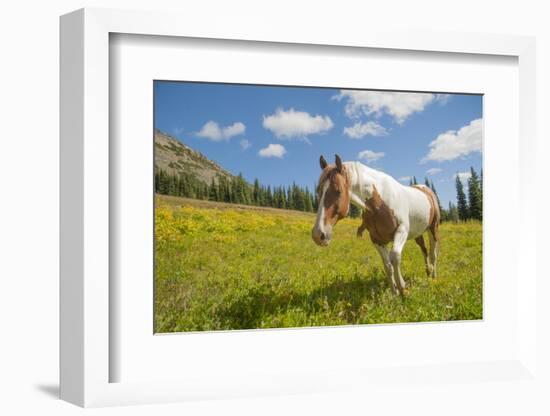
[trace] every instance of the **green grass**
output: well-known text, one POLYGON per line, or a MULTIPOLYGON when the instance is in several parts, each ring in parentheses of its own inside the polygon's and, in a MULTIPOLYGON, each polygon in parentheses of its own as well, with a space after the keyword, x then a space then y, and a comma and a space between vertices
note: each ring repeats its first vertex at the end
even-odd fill
POLYGON ((366 235, 362 240, 354 236, 360 220, 345 219, 336 225, 331 245, 326 248, 315 246, 310 236, 315 215, 282 210, 242 207, 169 197, 157 197, 156 226, 155 332, 166 332, 293 327, 332 325, 482 319, 482 225, 476 222, 461 224, 443 223, 441 229, 441 244, 437 280, 426 277, 422 255, 414 241, 407 242, 403 254, 402 271, 409 288, 405 297, 396 296, 387 287, 380 257, 366 235))

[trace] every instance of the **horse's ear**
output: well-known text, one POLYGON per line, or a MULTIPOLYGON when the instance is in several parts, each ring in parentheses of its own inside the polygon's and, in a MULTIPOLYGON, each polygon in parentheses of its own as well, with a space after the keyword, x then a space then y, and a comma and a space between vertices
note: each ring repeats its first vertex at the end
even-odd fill
POLYGON ((328 164, 325 159, 323 155, 321 155, 320 158, 320 166, 323 171, 326 168, 328 164))
POLYGON ((342 162, 340 156, 336 154, 335 157, 335 159, 337 170, 340 174, 342 171, 342 162))

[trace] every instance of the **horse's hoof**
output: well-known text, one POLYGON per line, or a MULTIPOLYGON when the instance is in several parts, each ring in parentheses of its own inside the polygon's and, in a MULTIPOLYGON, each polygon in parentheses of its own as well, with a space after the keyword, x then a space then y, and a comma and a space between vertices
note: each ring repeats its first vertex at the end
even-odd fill
POLYGON ((427 277, 433 277, 434 273, 433 268, 433 266, 429 265, 430 266, 426 266, 426 271, 427 277))

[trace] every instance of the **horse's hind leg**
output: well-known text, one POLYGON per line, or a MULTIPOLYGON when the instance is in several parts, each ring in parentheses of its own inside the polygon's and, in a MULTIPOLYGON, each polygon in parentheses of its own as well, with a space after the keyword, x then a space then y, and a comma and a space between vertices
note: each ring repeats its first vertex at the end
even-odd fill
POLYGON ((425 266, 425 270, 428 277, 431 277, 433 268, 428 257, 428 251, 426 247, 423 235, 421 235, 415 239, 415 241, 420 248, 422 252, 424 258, 425 266))
POLYGON ((432 266, 432 270, 431 277, 436 279, 437 273, 436 267, 437 263, 437 259, 439 251, 439 222, 432 227, 430 229, 429 233, 430 245, 429 260, 432 266))

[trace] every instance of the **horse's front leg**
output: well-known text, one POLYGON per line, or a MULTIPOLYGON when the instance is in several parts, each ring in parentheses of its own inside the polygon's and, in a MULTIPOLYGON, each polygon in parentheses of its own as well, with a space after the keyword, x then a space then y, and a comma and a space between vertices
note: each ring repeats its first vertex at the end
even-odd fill
POLYGON ((386 246, 382 245, 374 244, 380 255, 383 263, 389 287, 393 290, 395 294, 399 293, 394 279, 393 272, 393 267, 390 258, 389 252, 386 246))
POLYGON ((394 236, 393 246, 390 255, 390 260, 393 267, 394 274, 394 278, 397 285, 397 288, 400 294, 403 295, 406 284, 401 274, 400 266, 401 258, 402 251, 407 240, 408 236, 408 227, 403 224, 400 224, 397 229, 394 236))

